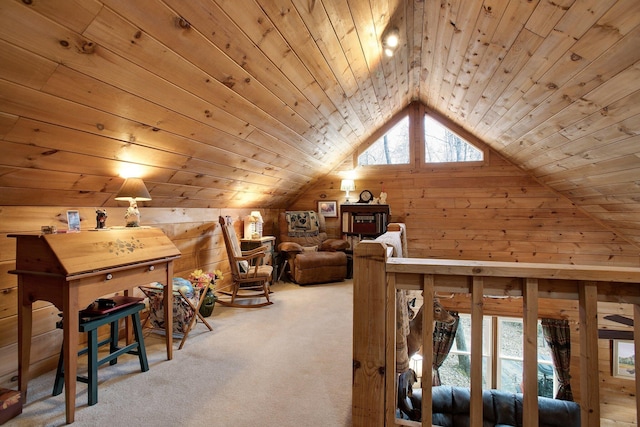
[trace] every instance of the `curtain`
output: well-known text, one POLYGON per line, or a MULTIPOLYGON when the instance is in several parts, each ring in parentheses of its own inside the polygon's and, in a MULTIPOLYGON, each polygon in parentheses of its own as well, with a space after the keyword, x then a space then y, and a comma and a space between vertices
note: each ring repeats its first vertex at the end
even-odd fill
POLYGON ((560 384, 555 399, 573 401, 573 397, 570 382, 570 362, 571 354, 570 331, 569 322, 565 319, 542 319, 541 323, 545 340, 551 349, 553 364, 560 384))
POLYGON ((396 290, 396 373, 402 373, 408 370, 410 366, 409 358, 407 348, 407 337, 410 332, 409 319, 406 290, 396 290))
POLYGON ((441 385, 439 369, 446 359, 452 347, 459 322, 459 316, 457 312, 449 312, 455 319, 454 323, 448 324, 441 322, 435 322, 433 334, 433 355, 432 378, 432 386, 437 386, 441 385))

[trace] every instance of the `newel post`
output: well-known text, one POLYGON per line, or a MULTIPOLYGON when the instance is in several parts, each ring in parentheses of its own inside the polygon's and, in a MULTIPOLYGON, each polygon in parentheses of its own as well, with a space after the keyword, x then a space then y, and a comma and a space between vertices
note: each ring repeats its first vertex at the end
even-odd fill
POLYGON ((357 427, 384 426, 385 410, 385 376, 387 365, 385 355, 385 346, 386 336, 385 331, 386 295, 386 249, 382 243, 364 241, 358 244, 354 251, 354 267, 353 284, 354 288, 353 331, 352 426, 357 427))

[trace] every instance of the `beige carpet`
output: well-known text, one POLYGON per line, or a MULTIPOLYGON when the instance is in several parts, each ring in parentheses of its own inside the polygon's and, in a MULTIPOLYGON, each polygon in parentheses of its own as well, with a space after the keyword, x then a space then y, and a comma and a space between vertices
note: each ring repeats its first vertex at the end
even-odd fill
MULTIPOLYGON (((252 426, 306 426, 338 427, 351 426, 352 329, 352 281, 345 282, 301 287, 295 284, 280 282, 273 286, 273 305, 256 309, 229 308, 216 305, 213 315, 208 319, 215 331, 210 332, 200 323, 192 332, 182 350, 177 350, 178 339, 175 343, 173 360, 168 362, 162 337, 148 333, 145 338, 150 366, 149 372, 140 373, 137 356, 124 355, 115 366, 102 365, 99 372, 98 405, 87 406, 86 384, 78 383, 75 426, 252 426)), ((30 380, 28 398, 22 415, 8 422, 6 426, 57 426, 65 424, 64 407, 64 394, 51 397, 55 371, 30 380)))

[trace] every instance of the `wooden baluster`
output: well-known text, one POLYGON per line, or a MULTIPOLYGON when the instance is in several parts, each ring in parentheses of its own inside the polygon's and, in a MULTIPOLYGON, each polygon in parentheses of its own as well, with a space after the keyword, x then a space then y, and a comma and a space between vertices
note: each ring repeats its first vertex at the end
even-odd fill
POLYGON ((598 350, 597 287, 597 282, 584 281, 579 283, 579 317, 580 339, 580 386, 581 426, 586 427, 600 427, 599 377, 598 370, 598 350))
POLYGON ((396 372, 396 285, 396 277, 395 273, 388 273, 386 279, 388 281, 386 287, 386 317, 385 321, 386 325, 386 341, 385 339, 386 351, 385 386, 385 425, 392 426, 395 424, 396 410, 397 404, 398 376, 396 372))
POLYGON ((482 375, 483 321, 483 304, 484 278, 475 276, 473 278, 472 286, 471 323, 471 348, 477 351, 471 351, 471 367, 470 408, 470 425, 477 426, 483 425, 482 379, 482 375))
POLYGON ((422 407, 421 409, 423 426, 431 426, 432 414, 432 377, 433 355, 433 340, 434 318, 433 308, 434 304, 434 275, 423 275, 423 307, 422 314, 423 318, 422 333, 423 354, 422 367, 422 377, 421 381, 422 391, 422 407))
POLYGON ((523 402, 523 423, 524 427, 537 427, 539 424, 537 385, 537 331, 538 309, 538 279, 527 278, 524 285, 523 294, 523 370, 524 393, 523 402))

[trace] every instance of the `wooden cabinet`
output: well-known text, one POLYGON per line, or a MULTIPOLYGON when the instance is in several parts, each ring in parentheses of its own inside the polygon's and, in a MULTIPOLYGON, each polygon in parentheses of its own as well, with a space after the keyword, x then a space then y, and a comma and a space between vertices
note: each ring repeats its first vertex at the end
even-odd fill
POLYGON ((386 232, 387 225, 389 221, 390 211, 389 205, 369 204, 346 204, 341 206, 341 232, 344 238, 355 236, 360 239, 367 238, 374 238, 386 232))
POLYGON ((265 259, 264 260, 265 264, 271 265, 275 251, 275 242, 276 238, 273 236, 264 236, 257 239, 240 239, 241 247, 241 251, 246 251, 258 248, 258 247, 265 246, 267 247, 265 259))
POLYGON ((265 245, 267 247, 263 263, 269 265, 273 265, 273 280, 278 279, 278 274, 279 262, 276 261, 277 255, 275 251, 275 244, 276 240, 275 236, 264 236, 257 239, 240 239, 241 249, 243 251, 247 251, 258 248, 265 245))

